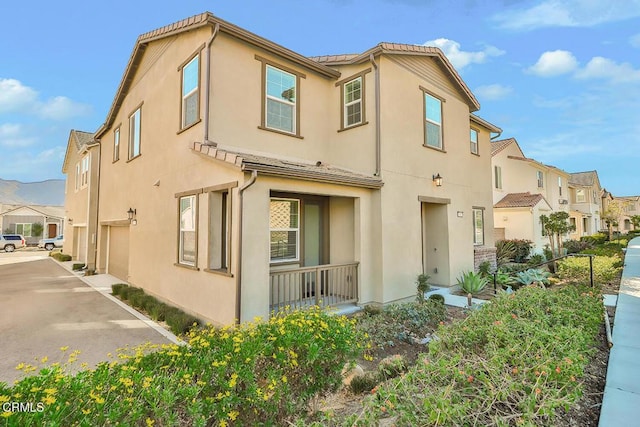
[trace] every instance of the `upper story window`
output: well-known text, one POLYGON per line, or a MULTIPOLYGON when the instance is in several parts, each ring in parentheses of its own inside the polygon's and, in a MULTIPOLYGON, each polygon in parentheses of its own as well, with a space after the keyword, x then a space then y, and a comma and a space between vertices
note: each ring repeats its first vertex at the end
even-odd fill
POLYGON ((76 192, 79 188, 80 186, 80 163, 78 163, 76 164, 75 179, 75 188, 76 192))
POLYGON ((359 77, 344 84, 344 108, 343 112, 344 116, 344 128, 360 124, 363 120, 362 115, 363 111, 362 104, 362 77, 359 77))
POLYGON ((479 154, 478 139, 478 131, 474 129, 470 129, 470 152, 474 154, 479 154))
POLYGON ((289 133, 296 133, 296 94, 297 90, 296 85, 296 76, 267 64, 266 69, 266 91, 265 95, 266 111, 266 127, 289 133))
POLYGON ((562 196, 563 194, 563 188, 562 181, 562 177, 558 177, 558 182, 559 196, 562 196))
POLYGON ((86 155, 81 161, 81 165, 80 184, 81 188, 86 186, 87 184, 88 186, 89 173, 89 169, 90 159, 89 155, 86 155))
POLYGON ((502 189, 502 182, 501 167, 499 166, 494 166, 494 185, 495 189, 502 189))
POLYGON ((120 147, 120 127, 119 127, 114 131, 114 135, 113 156, 113 162, 115 162, 119 160, 120 147))
POLYGON ((536 171, 537 183, 538 188, 544 188, 544 173, 541 171, 536 171))
POLYGON ((577 203, 581 203, 586 202, 586 194, 584 189, 576 189, 576 201, 577 203))
POLYGON ((192 125, 199 120, 199 78, 200 74, 199 69, 199 56, 197 55, 181 68, 182 78, 181 125, 183 129, 192 125))
POLYGON ((440 99, 433 96, 428 93, 424 92, 424 106, 425 116, 424 120, 425 134, 425 138, 424 145, 430 147, 442 150, 443 148, 442 115, 442 102, 440 99))
POLYGON ((141 154, 140 148, 141 138, 141 107, 138 107, 134 112, 129 118, 129 160, 133 159, 141 154))

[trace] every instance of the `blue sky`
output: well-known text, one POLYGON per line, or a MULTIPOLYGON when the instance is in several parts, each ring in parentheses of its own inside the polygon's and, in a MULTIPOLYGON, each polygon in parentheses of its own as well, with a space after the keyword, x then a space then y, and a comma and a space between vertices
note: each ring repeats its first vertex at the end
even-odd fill
POLYGON ((304 55, 359 53, 383 41, 434 45, 442 48, 481 103, 481 109, 477 114, 502 128, 504 138, 515 137, 528 157, 574 172, 597 169, 602 185, 617 196, 640 194, 640 113, 640 0, 607 1, 597 0, 281 0, 261 1, 147 0, 98 2, 67 0, 59 2, 4 2, 0 12, 0 178, 33 181, 62 177, 61 166, 70 128, 94 132, 105 119, 138 34, 207 10, 228 21, 304 55))

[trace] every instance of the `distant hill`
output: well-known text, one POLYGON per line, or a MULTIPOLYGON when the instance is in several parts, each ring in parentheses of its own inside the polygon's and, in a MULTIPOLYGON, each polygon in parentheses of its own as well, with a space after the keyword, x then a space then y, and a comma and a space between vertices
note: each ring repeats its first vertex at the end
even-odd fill
POLYGON ((59 179, 55 179, 38 182, 26 183, 13 180, 4 180, 0 178, 0 204, 13 204, 61 206, 64 205, 65 180, 59 179))

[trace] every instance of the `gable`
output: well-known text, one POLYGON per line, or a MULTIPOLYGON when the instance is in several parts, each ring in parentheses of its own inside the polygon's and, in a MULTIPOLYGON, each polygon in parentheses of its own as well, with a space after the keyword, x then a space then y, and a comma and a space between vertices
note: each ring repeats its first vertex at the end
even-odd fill
POLYGON ((430 57, 411 55, 388 55, 387 58, 392 62, 404 69, 435 86, 442 91, 460 99, 466 102, 466 95, 459 88, 457 84, 454 84, 449 75, 434 57, 430 57))
POLYGON ((177 38, 179 36, 172 36, 154 41, 148 44, 144 50, 139 64, 132 77, 131 83, 132 87, 136 85, 158 60, 177 38))
POLYGON ((5 216, 11 215, 12 216, 42 216, 43 214, 31 208, 26 206, 22 206, 2 213, 5 216))

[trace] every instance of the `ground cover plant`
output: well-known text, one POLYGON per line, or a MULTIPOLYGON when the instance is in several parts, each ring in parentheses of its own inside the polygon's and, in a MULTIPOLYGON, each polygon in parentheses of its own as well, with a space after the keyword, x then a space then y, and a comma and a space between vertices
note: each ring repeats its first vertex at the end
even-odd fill
POLYGON ((580 397, 582 375, 594 348, 601 324, 603 307, 601 295, 589 287, 569 286, 551 290, 528 286, 512 294, 502 294, 463 321, 440 327, 436 334, 441 338, 431 343, 427 354, 405 374, 378 387, 365 399, 363 410, 343 421, 345 425, 377 425, 381 419, 396 425, 430 425, 434 426, 473 425, 481 426, 554 425, 555 414, 567 409, 580 397))
MULTIPOLYGON (((590 264, 589 257, 570 257, 557 262, 557 275, 560 280, 571 283, 590 283, 590 264)), ((594 284, 599 285, 609 284, 618 279, 622 268, 622 259, 615 255, 613 256, 594 256, 592 263, 594 284)))
MULTIPOLYGON (((267 322, 248 323, 239 327, 218 329, 211 327, 189 333, 187 345, 166 345, 154 351, 146 346, 123 352, 111 363, 102 363, 94 369, 82 371, 74 376, 66 374, 63 366, 53 364, 11 386, 0 382, 0 402, 41 402, 44 406, 43 412, 0 412, 0 425, 16 426, 119 425, 175 426, 282 425, 294 415, 303 411, 309 399, 319 393, 335 389, 341 382, 341 371, 346 364, 361 356, 367 341, 354 327, 354 321, 341 316, 333 316, 315 307, 308 310, 278 313, 267 322)), ((30 365, 22 364, 17 368, 29 371, 37 369, 30 365)), ((72 364, 78 353, 72 351, 67 362, 72 364)))

